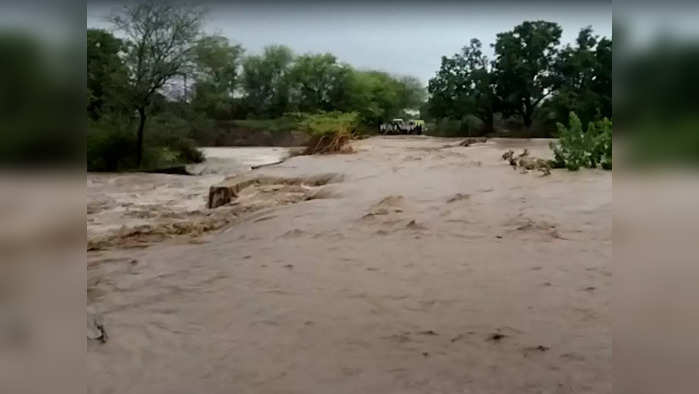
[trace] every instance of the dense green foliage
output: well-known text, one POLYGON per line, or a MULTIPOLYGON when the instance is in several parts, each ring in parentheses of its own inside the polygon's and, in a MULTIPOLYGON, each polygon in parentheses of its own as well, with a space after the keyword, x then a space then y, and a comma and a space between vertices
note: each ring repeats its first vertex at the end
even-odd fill
POLYGON ((167 167, 173 165, 203 160, 190 135, 190 124, 181 116, 174 116, 176 109, 169 110, 170 106, 163 96, 156 92, 148 99, 149 103, 145 109, 152 115, 149 130, 140 144, 136 130, 139 124, 137 110, 132 99, 133 92, 130 88, 128 68, 127 64, 120 55, 126 50, 123 42, 104 30, 87 29, 88 100, 87 104, 88 124, 86 139, 86 160, 88 169, 98 171, 114 171, 140 167, 145 168, 167 167), (142 152, 138 146, 143 146, 142 152))
POLYGON ((98 121, 89 120, 86 141, 86 156, 88 169, 94 171, 118 171, 141 167, 146 169, 163 168, 189 163, 202 161, 204 158, 192 138, 192 131, 201 125, 204 121, 200 119, 186 119, 176 115, 173 109, 156 111, 152 115, 148 132, 145 136, 143 156, 139 167, 137 163, 137 134, 133 132, 137 120, 118 117, 103 118, 98 121))
POLYGON ((554 154, 554 166, 575 171, 581 168, 595 168, 599 166, 605 169, 612 169, 612 122, 606 118, 588 124, 587 130, 583 130, 582 122, 576 114, 571 111, 568 126, 558 123, 558 141, 550 144, 554 154))
POLYGON ((289 48, 282 46, 270 46, 265 49, 263 54, 259 56, 251 56, 246 59, 243 65, 243 76, 242 86, 245 92, 246 102, 252 114, 261 117, 272 117, 281 115, 287 110, 289 103, 289 83, 288 74, 293 58, 293 53, 289 48))
POLYGON ((561 121, 573 110, 582 120, 583 124, 604 117, 612 117, 612 40, 605 38, 594 37, 589 27, 580 31, 575 47, 568 45, 560 51, 555 66, 555 88, 551 99, 542 108, 551 112, 554 119, 561 121))
POLYGON ((543 21, 525 22, 517 26, 511 31, 498 34, 494 47, 496 56, 493 65, 496 83, 496 90, 502 101, 504 112, 509 115, 518 115, 522 120, 524 126, 528 128, 532 125, 534 113, 539 104, 552 93, 555 81, 554 70, 559 40, 563 30, 555 23, 543 21))
MULTIPOLYGON (((195 112, 203 114, 212 119, 228 119, 231 115, 231 108, 234 104, 233 95, 240 79, 239 72, 239 67, 242 61, 243 50, 242 46, 230 43, 227 38, 213 35, 200 38, 193 47, 193 60, 194 68, 192 72, 195 78, 193 90, 193 97, 191 101, 192 108, 195 112)), ((185 103, 189 97, 184 96, 185 103)))
POLYGON ((289 71, 289 84, 291 88, 290 106, 295 110, 303 112, 330 111, 341 107, 349 85, 349 75, 352 71, 349 66, 338 64, 335 57, 330 54, 323 54, 317 55, 307 54, 296 58, 289 71))
POLYGON ((112 23, 126 38, 126 49, 123 60, 130 73, 126 86, 128 103, 139 113, 139 123, 137 137, 137 166, 141 164, 143 153, 145 125, 149 109, 156 94, 172 79, 187 72, 191 60, 194 44, 201 31, 203 13, 200 8, 155 0, 147 0, 137 3, 127 3, 120 12, 110 18, 112 23))
POLYGON ((94 120, 99 120, 102 115, 116 112, 123 113, 127 105, 124 87, 128 80, 128 71, 119 54, 125 50, 124 42, 106 31, 97 29, 87 29, 87 78, 88 100, 87 109, 88 117, 94 120))
POLYGON ((435 126, 433 133, 450 136, 456 133, 463 135, 485 134, 504 129, 520 134, 545 136, 551 134, 555 122, 566 121, 569 112, 573 111, 581 115, 584 122, 611 116, 611 102, 612 40, 594 36, 590 27, 581 31, 574 47, 570 45, 560 48, 561 28, 555 23, 543 21, 527 21, 515 27, 510 31, 498 34, 493 46, 495 58, 490 61, 482 52, 482 45, 478 39, 474 39, 458 53, 450 57, 443 56, 440 69, 430 81, 428 87, 430 98, 424 109, 423 117, 430 119, 435 126), (525 133, 520 132, 517 124, 522 125, 525 133), (481 122, 473 122, 474 116, 481 122))
POLYGON ((281 46, 270 46, 265 49, 262 55, 248 57, 243 66, 243 81, 241 89, 244 94, 244 101, 249 111, 247 115, 260 118, 276 118, 290 112, 305 112, 309 113, 325 111, 357 112, 363 123, 374 126, 393 117, 401 116, 403 110, 410 108, 417 109, 424 100, 425 91, 418 79, 410 77, 396 77, 384 72, 354 70, 351 66, 338 63, 336 58, 330 54, 307 54, 296 57, 288 48, 281 46))
POLYGON ((436 77, 429 81, 429 89, 431 96, 427 109, 432 116, 441 120, 435 125, 444 135, 449 135, 459 132, 470 135, 489 132, 493 130, 494 117, 500 103, 496 95, 494 75, 487 57, 482 54, 482 43, 476 39, 472 39, 469 46, 464 47, 461 53, 457 53, 451 58, 443 57, 441 66, 436 77))

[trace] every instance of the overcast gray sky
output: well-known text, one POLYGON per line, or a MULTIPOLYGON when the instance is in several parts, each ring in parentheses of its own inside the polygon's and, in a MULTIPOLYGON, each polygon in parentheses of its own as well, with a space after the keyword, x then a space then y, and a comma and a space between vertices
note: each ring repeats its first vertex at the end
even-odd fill
MULTIPOLYGON (((612 3, 601 1, 571 2, 500 2, 459 4, 455 2, 319 2, 315 1, 297 2, 280 2, 258 1, 250 2, 213 3, 206 6, 209 10, 205 30, 210 33, 219 33, 243 45, 248 53, 259 53, 264 46, 272 44, 285 44, 298 53, 316 52, 331 52, 341 61, 362 69, 377 69, 397 74, 416 76, 426 83, 439 68, 441 56, 454 54, 472 38, 479 38, 486 46, 494 42, 497 33, 509 30, 521 21, 542 19, 559 23, 563 29, 562 43, 572 42, 581 28, 591 25, 597 34, 611 37, 612 25, 612 3)), ((87 2, 87 27, 108 27, 103 18, 115 8, 114 3, 87 2)), ((485 52, 492 55, 492 50, 488 47, 485 52)))

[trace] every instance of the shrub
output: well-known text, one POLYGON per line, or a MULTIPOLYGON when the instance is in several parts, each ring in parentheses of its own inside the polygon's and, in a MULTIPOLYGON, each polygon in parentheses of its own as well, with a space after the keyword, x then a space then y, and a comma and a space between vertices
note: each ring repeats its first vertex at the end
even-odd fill
POLYGON ((559 139, 556 143, 552 142, 550 146, 554 154, 553 166, 557 168, 566 168, 574 172, 582 167, 593 168, 600 166, 605 169, 612 169, 612 122, 606 118, 598 121, 589 123, 586 131, 583 131, 582 123, 576 114, 571 112, 569 116, 569 123, 567 127, 560 123, 557 124, 559 139))
MULTIPOLYGON (((136 168, 137 139, 133 124, 127 120, 118 118, 110 120, 106 119, 97 122, 89 121, 86 139, 86 152, 87 170, 92 171, 122 171, 136 168)), ((146 132, 142 164, 141 169, 152 169, 204 161, 204 156, 197 148, 195 142, 187 136, 191 131, 190 123, 176 117, 156 116, 148 123, 146 132)))
POLYGON ((193 134, 195 127, 204 122, 198 119, 193 121, 181 118, 169 113, 165 113, 154 117, 147 127, 146 136, 146 146, 154 147, 155 152, 152 158, 155 161, 148 164, 149 167, 160 167, 181 164, 202 162, 204 158, 203 154, 198 150, 195 141, 189 137, 193 134))
POLYGON ((338 133, 343 134, 352 134, 358 129, 360 124, 359 115, 355 112, 348 113, 338 112, 329 112, 305 116, 301 121, 299 125, 301 129, 309 132, 314 135, 334 134, 338 133))
POLYGON ((307 116, 301 121, 300 126, 303 130, 310 132, 312 137, 304 153, 307 154, 330 153, 348 153, 353 151, 348 144, 354 134, 358 129, 360 125, 360 119, 357 113, 328 112, 330 113, 321 113, 307 116))
POLYGON ((604 169, 611 170, 612 168, 612 123, 609 119, 605 118, 602 120, 590 123, 588 129, 587 134, 592 135, 593 152, 591 165, 598 165, 604 169))
POLYGON ((91 124, 88 128, 86 139, 86 155, 87 169, 91 171, 116 171, 134 167, 136 162, 135 150, 137 142, 136 137, 134 132, 127 132, 112 125, 104 124, 91 124))

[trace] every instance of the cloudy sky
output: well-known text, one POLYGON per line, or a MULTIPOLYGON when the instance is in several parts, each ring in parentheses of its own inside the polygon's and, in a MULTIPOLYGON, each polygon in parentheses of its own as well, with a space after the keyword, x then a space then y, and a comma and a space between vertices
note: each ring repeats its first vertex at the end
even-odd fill
MULTIPOLYGON (((248 53, 259 53, 264 46, 271 44, 285 44, 297 53, 318 52, 332 52, 342 61, 364 69, 377 69, 397 74, 415 75, 425 83, 439 68, 441 56, 454 54, 472 38, 479 38, 486 46, 494 41, 497 33, 508 30, 525 20, 545 20, 557 22, 563 27, 563 43, 573 42, 581 28, 591 25, 597 34, 611 37, 612 25, 612 7, 609 1, 560 2, 452 2, 440 1, 409 2, 393 1, 365 2, 275 1, 261 0, 253 2, 217 2, 206 4, 208 12, 205 30, 210 33, 217 33, 243 45, 248 53)), ((87 2, 87 27, 109 27, 103 18, 118 7, 114 2, 87 2)), ((493 53, 489 47, 485 53, 493 53)))

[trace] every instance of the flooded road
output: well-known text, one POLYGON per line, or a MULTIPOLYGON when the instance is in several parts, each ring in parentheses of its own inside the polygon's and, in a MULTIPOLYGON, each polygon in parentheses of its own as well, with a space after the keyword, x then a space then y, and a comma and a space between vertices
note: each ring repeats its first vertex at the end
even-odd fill
MULTIPOLYGON (((208 211, 204 207, 208 186, 224 178, 220 172, 193 177, 151 174, 88 174, 88 236, 132 220, 144 224, 167 219, 168 213, 185 224, 191 211, 197 220, 236 213, 236 220, 194 238, 173 236, 138 245, 111 244, 88 252, 88 315, 108 334, 103 342, 97 334, 88 344, 89 393, 589 393, 611 393, 611 335, 609 306, 611 281, 611 173, 602 170, 554 171, 548 176, 514 170, 501 158, 503 151, 528 149, 533 156, 550 157, 547 140, 494 140, 461 148, 458 140, 426 137, 376 137, 353 142, 354 154, 292 157, 282 164, 254 171, 270 177, 305 179, 318 174, 336 174, 339 181, 318 186, 317 198, 290 200, 245 213, 233 211, 235 204, 208 211), (161 216, 146 217, 153 210, 161 216)), ((252 201, 288 192, 289 185, 271 185, 245 197, 252 201)), ((211 168, 228 168, 227 151, 213 151, 211 168)))

